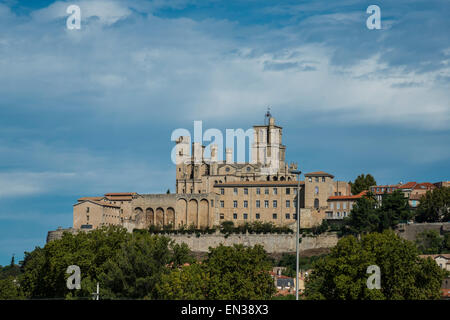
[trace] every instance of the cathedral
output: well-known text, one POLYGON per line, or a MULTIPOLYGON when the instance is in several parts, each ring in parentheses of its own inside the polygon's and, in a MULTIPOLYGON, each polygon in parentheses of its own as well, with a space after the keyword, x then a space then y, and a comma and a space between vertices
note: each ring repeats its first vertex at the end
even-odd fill
POLYGON ((300 210, 300 228, 309 228, 320 224, 329 210, 327 201, 330 196, 351 196, 349 183, 334 180, 334 175, 321 171, 306 173, 304 181, 297 181, 297 175, 290 172, 297 169, 297 163, 285 163, 286 147, 282 143, 282 127, 275 124, 275 120, 268 112, 265 125, 253 125, 253 141, 251 145, 251 162, 235 162, 232 149, 226 148, 226 159, 218 159, 218 146, 213 143, 210 147, 210 157, 205 157, 205 146, 198 142, 191 142, 189 136, 182 136, 177 139, 175 148, 176 156, 176 194, 107 193, 103 196, 79 198, 73 209, 73 226, 74 230, 93 229, 106 225, 120 225, 131 231, 135 229, 147 229, 151 226, 174 228, 187 227, 204 228, 217 226, 224 221, 233 221, 235 225, 257 221, 273 223, 280 226, 295 226, 296 218, 297 192, 299 194, 300 210))

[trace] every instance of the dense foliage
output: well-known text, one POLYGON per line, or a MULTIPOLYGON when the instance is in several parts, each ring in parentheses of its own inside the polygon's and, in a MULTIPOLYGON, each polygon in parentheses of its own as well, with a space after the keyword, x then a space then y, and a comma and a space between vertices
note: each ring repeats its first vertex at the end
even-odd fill
POLYGON ((445 222, 450 221, 450 187, 441 187, 443 188, 438 188, 431 191, 427 191, 425 195, 420 199, 420 202, 416 212, 416 222, 445 222))
POLYGON ((382 233, 372 233, 364 236, 359 240, 353 236, 348 236, 340 240, 336 247, 332 249, 331 254, 316 262, 312 273, 307 280, 305 295, 307 299, 353 300, 358 299, 386 299, 390 300, 405 299, 440 299, 440 289, 445 273, 432 259, 423 259, 418 256, 419 253, 414 243, 399 238, 393 231, 388 230, 382 233), (368 289, 367 280, 369 276, 366 272, 369 265, 376 265, 380 267, 381 275, 381 289, 368 289))
POLYGON ((350 215, 343 220, 342 234, 364 234, 372 232, 381 232, 387 229, 392 229, 401 222, 405 222, 412 218, 412 214, 408 204, 408 200, 404 196, 402 192, 397 190, 389 194, 384 194, 381 206, 377 207, 377 203, 370 192, 356 201, 350 215))
POLYGON ((268 272, 271 268, 271 263, 267 255, 262 246, 246 247, 242 245, 235 245, 231 247, 221 245, 215 248, 211 248, 207 258, 202 263, 198 263, 178 269, 174 270, 169 274, 164 276, 159 287, 159 294, 161 298, 170 299, 204 299, 221 300, 226 299, 241 300, 270 299, 275 292, 273 280, 268 272))
POLYGON ((171 272, 168 266, 174 267, 188 261, 192 261, 188 254, 189 250, 186 245, 180 246, 174 243, 165 237, 141 233, 128 234, 125 229, 117 227, 105 227, 88 233, 82 232, 76 235, 65 233, 61 240, 52 241, 43 248, 36 248, 32 253, 26 253, 22 268, 23 272, 20 283, 27 298, 90 298, 95 290, 97 282, 100 282, 100 295, 104 298, 156 298, 155 284, 159 281, 163 273, 171 272), (67 290, 66 281, 69 276, 66 272, 68 265, 78 265, 81 270, 81 290, 67 290))
POLYGON ((416 238, 415 242, 419 250, 423 254, 433 254, 450 253, 450 233, 446 233, 442 238, 437 231, 431 230, 427 230, 418 234, 416 238))
MULTIPOLYGON (((282 274, 293 278, 295 277, 296 263, 296 255, 294 254, 284 253, 281 258, 278 262, 278 266, 285 267, 287 268, 282 274)), ((314 263, 327 255, 316 255, 318 256, 304 257, 299 257, 299 269, 304 271, 312 269, 314 263)))
POLYGON ((352 194, 356 195, 365 190, 369 190, 369 187, 377 185, 376 184, 376 182, 373 176, 370 174, 364 175, 366 174, 361 174, 356 178, 354 182, 349 182, 350 187, 351 185, 351 190, 352 194))
POLYGON ((151 226, 148 231, 152 234, 194 234, 198 236, 205 234, 212 234, 218 231, 223 234, 229 235, 232 234, 255 233, 257 234, 266 233, 293 233, 293 230, 291 228, 284 226, 277 226, 271 222, 262 222, 258 221, 247 223, 242 224, 235 226, 233 221, 223 221, 220 226, 216 227, 211 227, 198 229, 194 225, 188 226, 190 227, 183 226, 177 229, 174 229, 169 227, 151 226))
POLYGON ((161 235, 153 235, 144 230, 128 233, 121 227, 106 227, 88 232, 81 232, 77 234, 65 233, 61 239, 49 242, 42 248, 37 247, 31 252, 27 252, 20 268, 14 264, 0 269, 0 299, 91 299, 98 282, 100 286, 100 299, 270 299, 274 292, 273 280, 268 272, 273 264, 261 246, 249 247, 240 246, 211 248, 207 258, 202 262, 196 262, 186 244, 179 245, 169 238, 161 235), (69 265, 78 265, 81 271, 81 290, 69 290, 66 284, 69 276, 66 272, 69 265))

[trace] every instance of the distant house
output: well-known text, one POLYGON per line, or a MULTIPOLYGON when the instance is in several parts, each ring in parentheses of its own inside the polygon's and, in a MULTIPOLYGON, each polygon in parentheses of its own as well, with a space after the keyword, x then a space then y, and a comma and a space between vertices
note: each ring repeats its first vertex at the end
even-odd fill
MULTIPOLYGON (((432 258, 441 268, 445 270, 450 271, 450 254, 437 254, 433 255, 420 255, 420 257, 425 259, 428 258, 432 258)), ((450 277, 448 277, 443 280, 441 288, 441 292, 443 297, 450 298, 450 277)))
POLYGON ((384 196, 393 192, 396 190, 400 190, 408 200, 409 206, 414 209, 420 204, 420 200, 422 196, 426 194, 427 191, 431 191, 437 188, 449 185, 445 182, 440 182, 432 184, 433 183, 425 182, 421 183, 413 182, 401 183, 393 185, 382 185, 374 186, 370 187, 370 191, 374 194, 378 202, 378 205, 381 205, 384 196))
POLYGON ((441 268, 445 270, 450 271, 450 254, 435 254, 433 255, 420 255, 421 258, 425 258, 425 259, 429 257, 433 259, 441 268))
POLYGON ((295 279, 287 276, 282 275, 282 270, 283 272, 286 268, 284 267, 274 267, 270 274, 273 278, 275 287, 276 287, 277 291, 276 295, 282 295, 295 294, 295 279))
POLYGON ((367 193, 367 191, 363 191, 356 195, 337 195, 328 197, 327 201, 328 205, 328 208, 326 212, 326 219, 331 220, 341 220, 349 215, 349 214, 352 209, 355 202, 362 197, 367 193))

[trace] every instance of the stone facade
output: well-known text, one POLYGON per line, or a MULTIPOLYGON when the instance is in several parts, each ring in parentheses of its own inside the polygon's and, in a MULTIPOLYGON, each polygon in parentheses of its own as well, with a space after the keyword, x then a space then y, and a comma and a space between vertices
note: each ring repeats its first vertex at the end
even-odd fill
POLYGON ((282 127, 276 125, 273 117, 267 117, 267 124, 254 126, 252 133, 251 158, 250 162, 234 162, 233 151, 227 148, 225 160, 219 158, 218 146, 213 143, 210 147, 210 158, 205 158, 205 146, 196 142, 192 143, 189 136, 179 137, 175 145, 176 165, 176 194, 166 194, 108 193, 101 197, 82 197, 74 206, 73 229, 93 229, 106 225, 122 225, 131 231, 135 229, 145 229, 151 226, 165 226, 177 228, 192 225, 197 228, 205 228, 219 225, 223 221, 233 221, 236 225, 254 221, 271 222, 279 226, 295 226, 296 220, 297 190, 299 188, 300 216, 300 228, 309 228, 320 224, 325 217, 328 206, 327 199, 334 194, 350 195, 350 188, 345 181, 335 181, 333 175, 321 171, 305 174, 305 181, 297 181, 297 176, 290 171, 297 170, 297 163, 285 163, 286 147, 282 143, 282 127))

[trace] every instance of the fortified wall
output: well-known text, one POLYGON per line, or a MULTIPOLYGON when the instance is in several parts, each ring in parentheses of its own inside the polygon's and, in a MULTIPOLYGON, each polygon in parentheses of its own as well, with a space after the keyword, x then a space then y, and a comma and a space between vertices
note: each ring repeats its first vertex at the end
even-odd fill
MULTIPOLYGON (((193 252, 208 252, 210 247, 216 247, 222 244, 226 246, 231 246, 235 244, 242 244, 245 246, 253 246, 257 244, 262 245, 268 253, 275 253, 296 252, 296 234, 231 234, 227 236, 218 232, 214 234, 202 234, 198 236, 194 234, 172 234, 166 235, 179 244, 186 243, 193 252)), ((301 241, 299 247, 300 251, 315 249, 332 248, 337 244, 338 240, 336 233, 325 233, 317 236, 309 236, 301 237, 301 241)), ((76 229, 69 228, 67 229, 59 229, 48 232, 47 243, 51 241, 60 239, 65 231, 74 234, 78 233, 76 229)))
POLYGON ((433 230, 442 235, 447 232, 450 232, 450 222, 443 222, 439 223, 425 223, 403 224, 399 225, 395 231, 401 238, 411 241, 415 241, 416 237, 421 233, 425 231, 433 230))
MULTIPOLYGON (((193 252, 208 252, 210 247, 216 247, 222 244, 226 246, 231 246, 235 244, 242 244, 245 246, 253 246, 257 244, 262 245, 268 253, 273 253, 296 252, 296 234, 231 234, 227 237, 220 233, 215 234, 203 234, 198 237, 194 234, 190 235, 183 235, 177 234, 169 235, 177 244, 186 243, 193 252)), ((332 248, 338 243, 338 236, 334 233, 327 233, 316 236, 310 236, 302 237, 299 246, 300 251, 323 248, 332 248)))

